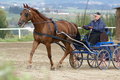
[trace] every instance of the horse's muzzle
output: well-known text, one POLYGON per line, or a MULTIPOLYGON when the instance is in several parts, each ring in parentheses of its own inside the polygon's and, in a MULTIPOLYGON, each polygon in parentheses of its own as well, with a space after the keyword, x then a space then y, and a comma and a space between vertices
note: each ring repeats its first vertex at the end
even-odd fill
POLYGON ((18 24, 20 27, 25 27, 23 26, 27 23, 23 21, 19 21, 18 24))

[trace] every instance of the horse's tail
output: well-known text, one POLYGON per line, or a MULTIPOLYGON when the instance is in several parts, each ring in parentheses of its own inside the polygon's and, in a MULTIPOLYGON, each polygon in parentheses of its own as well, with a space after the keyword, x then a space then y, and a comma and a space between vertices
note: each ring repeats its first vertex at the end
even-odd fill
POLYGON ((81 39, 81 37, 78 29, 75 39, 80 41, 81 39))
POLYGON ((73 25, 75 25, 77 29, 77 33, 75 38, 73 38, 79 41, 81 40, 81 36, 79 32, 78 26, 75 24, 73 25))
MULTIPOLYGON (((76 35, 74 39, 78 40, 79 42, 81 39, 81 38, 78 27, 75 23, 74 26, 76 27, 77 31, 76 35)), ((73 44, 76 49, 79 49, 80 46, 75 44, 73 44)))

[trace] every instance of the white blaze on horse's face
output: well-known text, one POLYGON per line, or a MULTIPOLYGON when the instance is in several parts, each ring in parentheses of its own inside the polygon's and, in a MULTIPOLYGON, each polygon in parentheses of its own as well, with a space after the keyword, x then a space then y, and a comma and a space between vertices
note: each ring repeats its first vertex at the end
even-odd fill
POLYGON ((31 11, 30 9, 24 9, 20 14, 21 17, 20 18, 18 22, 18 24, 20 27, 24 27, 25 24, 29 21, 30 21, 32 16, 31 11))

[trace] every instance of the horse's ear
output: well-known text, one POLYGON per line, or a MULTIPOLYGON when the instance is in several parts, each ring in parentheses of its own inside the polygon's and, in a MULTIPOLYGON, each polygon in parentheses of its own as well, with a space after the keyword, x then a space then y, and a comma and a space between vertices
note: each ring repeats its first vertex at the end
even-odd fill
POLYGON ((23 7, 26 8, 25 4, 23 4, 23 7))
POLYGON ((31 8, 27 5, 29 4, 26 4, 26 8, 31 8))

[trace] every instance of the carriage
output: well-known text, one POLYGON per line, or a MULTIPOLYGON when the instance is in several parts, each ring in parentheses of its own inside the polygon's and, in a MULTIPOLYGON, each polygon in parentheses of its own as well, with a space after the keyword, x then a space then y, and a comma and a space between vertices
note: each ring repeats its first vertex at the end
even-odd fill
POLYGON ((28 67, 31 67, 32 62, 32 58, 35 51, 40 43, 44 44, 46 47, 51 66, 51 70, 55 70, 55 67, 53 61, 51 57, 52 57, 51 52, 51 44, 53 43, 57 43, 61 46, 63 50, 65 50, 64 56, 61 59, 58 64, 58 66, 62 66, 60 65, 62 64, 64 59, 66 58, 69 53, 71 53, 70 56, 69 61, 71 66, 76 69, 80 67, 82 64, 83 60, 87 60, 89 66, 94 68, 98 67, 101 69, 108 69, 111 61, 112 61, 115 68, 120 69, 120 43, 116 44, 112 41, 106 42, 98 42, 97 44, 93 45, 91 45, 88 41, 88 39, 89 37, 84 36, 82 40, 83 41, 80 41, 76 39, 74 39, 75 36, 80 36, 78 28, 76 27, 79 27, 75 24, 64 20, 54 21, 52 19, 48 18, 42 14, 37 10, 31 7, 26 4, 23 4, 24 8, 22 12, 21 11, 21 16, 18 22, 18 24, 19 26, 24 27, 24 25, 30 21, 33 23, 34 27, 34 38, 33 45, 32 49, 30 53, 29 62, 28 60, 29 64, 28 67), (87 54, 87 58, 85 58, 84 59, 83 54, 87 54), (61 41, 64 45, 64 46, 58 43, 61 41), (73 51, 69 51, 71 50, 71 47, 69 46, 73 46, 73 51), (74 35, 73 39, 72 37, 68 35, 74 35), (30 16, 33 15, 35 16, 30 16))
POLYGON ((112 41, 111 33, 108 29, 107 34, 111 35, 110 36, 110 41, 108 42, 99 42, 94 45, 91 45, 88 41, 89 36, 87 36, 85 35, 82 39, 82 41, 72 40, 75 42, 72 44, 73 50, 71 54, 70 53, 69 61, 72 68, 77 69, 80 67, 81 67, 81 66, 83 62, 83 60, 87 60, 88 65, 92 68, 97 68, 97 67, 102 70, 107 69, 109 68, 111 60, 113 64, 116 69, 120 69, 120 45, 119 43, 117 44, 112 41), (83 56, 88 55, 85 57, 83 56))

